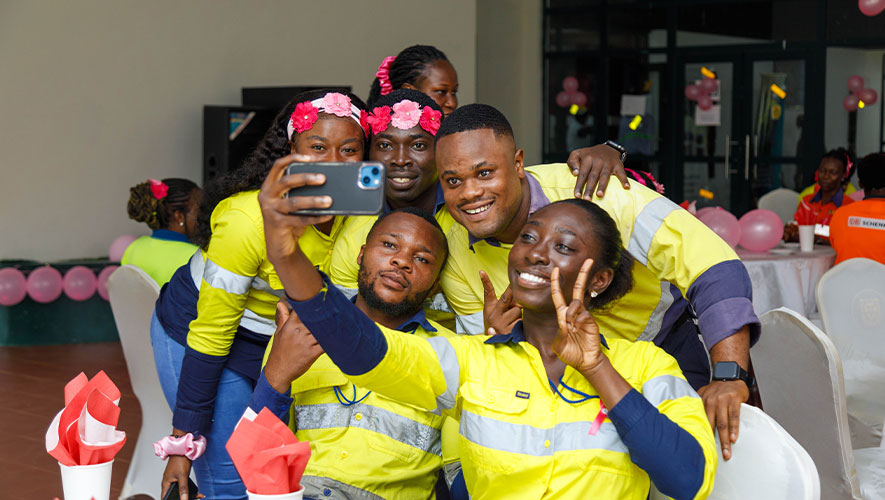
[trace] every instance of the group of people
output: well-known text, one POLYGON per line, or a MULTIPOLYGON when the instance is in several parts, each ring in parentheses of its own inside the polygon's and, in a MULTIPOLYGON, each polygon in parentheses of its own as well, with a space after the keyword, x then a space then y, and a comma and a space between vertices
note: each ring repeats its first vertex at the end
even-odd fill
MULTIPOLYGON (((814 214, 814 223, 826 228, 820 238, 830 243, 837 254, 835 264, 854 258, 867 258, 885 264, 885 153, 871 153, 854 164, 848 150, 841 148, 824 153, 815 175, 815 183, 801 192, 795 218, 799 220, 801 211, 808 211, 814 214), (857 191, 849 180, 856 169, 861 191, 857 191)), ((790 224, 785 234, 787 240, 797 240, 796 225, 790 224)))
POLYGON ((672 498, 703 498, 710 493, 718 456, 713 431, 718 432, 725 460, 738 437, 740 405, 750 395, 749 346, 760 336, 747 271, 731 248, 687 211, 624 174, 624 148, 611 142, 572 152, 567 163, 527 166, 507 118, 491 105, 457 105, 457 73, 444 54, 432 46, 414 46, 382 61, 366 106, 356 95, 320 90, 297 94, 280 112, 252 155, 237 169, 205 189, 199 207, 144 209, 159 214, 153 239, 180 228, 199 247, 162 287, 150 328, 159 380, 174 416, 162 491, 177 481, 184 499, 192 466, 202 493, 211 498, 245 498, 245 489, 224 446, 246 408, 268 408, 291 425, 299 439, 311 441, 312 456, 302 481, 305 498, 501 498, 582 497, 591 491, 605 498, 646 498, 651 483, 672 498), (325 183, 322 174, 284 174, 294 162, 382 161, 387 171, 383 214, 370 217, 327 217, 292 215, 302 209, 329 207, 329 197, 283 196, 295 187, 325 183))

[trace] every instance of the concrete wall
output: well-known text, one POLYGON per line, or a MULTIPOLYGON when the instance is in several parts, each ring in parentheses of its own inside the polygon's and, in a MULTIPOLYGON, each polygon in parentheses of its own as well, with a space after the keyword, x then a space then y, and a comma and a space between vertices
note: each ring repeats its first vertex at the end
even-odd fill
POLYGON ((245 2, 230 0, 119 2, 107 0, 51 1, 4 0, 0 5, 0 211, 0 258, 26 258, 48 260, 106 255, 110 242, 119 234, 147 234, 147 227, 128 220, 125 209, 129 187, 149 178, 182 177, 201 180, 202 106, 206 104, 240 104, 240 87, 311 84, 352 85, 356 93, 365 96, 380 60, 414 43, 433 44, 445 51, 459 72, 461 103, 474 102, 476 83, 476 0, 448 0, 444 5, 430 0, 350 0, 245 2))
POLYGON ((527 165, 540 163, 542 154, 542 22, 542 2, 538 0, 478 0, 476 14, 477 31, 476 38, 476 52, 477 102, 493 105, 506 115, 514 129, 518 146, 525 149, 527 165))

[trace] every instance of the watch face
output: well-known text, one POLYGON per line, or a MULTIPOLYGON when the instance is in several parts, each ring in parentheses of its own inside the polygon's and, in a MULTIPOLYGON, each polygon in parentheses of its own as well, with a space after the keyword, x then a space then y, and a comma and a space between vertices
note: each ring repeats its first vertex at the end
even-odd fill
POLYGON ((740 366, 735 362, 719 362, 714 365, 712 378, 716 380, 736 380, 740 378, 740 366))

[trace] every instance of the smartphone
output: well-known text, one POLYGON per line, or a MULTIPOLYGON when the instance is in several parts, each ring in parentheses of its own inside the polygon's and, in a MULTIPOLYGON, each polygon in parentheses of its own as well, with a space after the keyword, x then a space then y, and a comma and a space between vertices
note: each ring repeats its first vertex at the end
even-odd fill
POLYGON ((290 190, 286 197, 299 196, 331 196, 332 204, 329 208, 300 210, 295 215, 376 215, 381 213, 384 200, 384 190, 386 182, 386 173, 384 165, 378 162, 330 162, 328 163, 293 163, 287 167, 286 174, 303 173, 323 173, 327 181, 321 186, 306 186, 290 190))
MULTIPOLYGON (((180 500, 179 483, 175 481, 169 489, 166 494, 163 498, 163 500, 180 500)), ((198 488, 192 479, 188 478, 188 500, 196 499, 198 492, 198 488)))

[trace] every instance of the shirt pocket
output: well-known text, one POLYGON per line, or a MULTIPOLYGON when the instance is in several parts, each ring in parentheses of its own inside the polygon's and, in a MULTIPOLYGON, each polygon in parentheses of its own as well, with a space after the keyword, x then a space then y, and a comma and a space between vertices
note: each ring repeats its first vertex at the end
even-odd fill
POLYGON ((479 469, 497 473, 511 473, 520 463, 525 454, 522 452, 524 441, 544 432, 531 426, 527 417, 529 400, 517 397, 515 389, 467 381, 461 388, 462 409, 459 426, 461 437, 459 449, 463 463, 469 463, 479 469))

